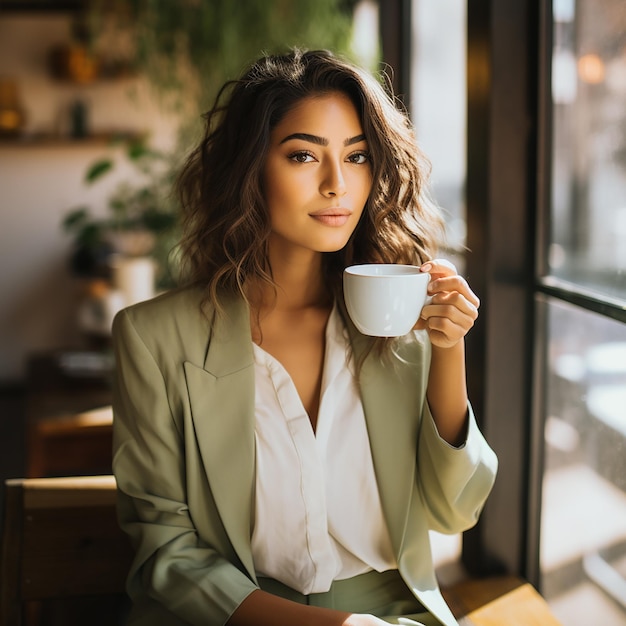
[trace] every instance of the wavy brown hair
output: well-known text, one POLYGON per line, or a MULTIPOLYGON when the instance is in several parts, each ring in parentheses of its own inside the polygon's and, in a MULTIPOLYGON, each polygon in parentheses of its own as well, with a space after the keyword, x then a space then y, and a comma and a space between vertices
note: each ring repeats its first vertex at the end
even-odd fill
POLYGON ((359 263, 391 263, 420 264, 434 255, 443 233, 442 216, 426 195, 426 181, 430 168, 417 145, 409 118, 395 98, 387 81, 381 83, 368 73, 325 50, 311 51, 293 50, 283 55, 270 55, 260 58, 238 79, 226 83, 217 96, 213 109, 207 114, 204 138, 188 159, 180 175, 177 186, 183 210, 183 235, 181 250, 186 279, 205 288, 208 301, 221 311, 221 294, 237 293, 246 298, 250 288, 263 282, 272 283, 267 244, 271 229, 261 181, 272 130, 297 103, 304 98, 338 92, 347 95, 356 107, 368 145, 373 177, 372 189, 359 223, 345 247, 337 252, 324 253, 323 266, 327 284, 337 300, 342 302, 342 273, 346 266, 359 263))

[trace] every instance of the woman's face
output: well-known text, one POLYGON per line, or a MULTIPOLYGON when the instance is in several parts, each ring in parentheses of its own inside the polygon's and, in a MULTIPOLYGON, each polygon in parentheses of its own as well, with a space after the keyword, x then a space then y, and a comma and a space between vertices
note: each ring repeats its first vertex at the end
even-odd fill
POLYGON ((356 109, 349 98, 340 92, 302 99, 272 131, 264 172, 264 191, 271 223, 270 249, 281 251, 281 256, 300 250, 319 253, 337 251, 344 247, 359 221, 372 186, 372 173, 368 147, 356 109))

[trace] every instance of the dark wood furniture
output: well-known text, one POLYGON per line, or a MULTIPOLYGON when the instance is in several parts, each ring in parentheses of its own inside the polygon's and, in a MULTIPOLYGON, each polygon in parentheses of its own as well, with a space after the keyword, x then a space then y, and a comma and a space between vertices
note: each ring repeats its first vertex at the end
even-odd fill
POLYGON ((121 625, 128 605, 124 589, 132 554, 129 541, 119 528, 115 508, 115 482, 112 476, 7 480, 5 484, 5 506, 0 577, 0 626, 45 626, 121 625))
POLYGON ((106 353, 79 351, 66 352, 61 351, 34 355, 29 359, 27 377, 26 436, 26 473, 28 477, 65 476, 111 473, 112 423, 111 410, 111 359, 106 353))
POLYGON ((30 423, 28 437, 27 473, 29 477, 41 477, 110 474, 112 470, 112 424, 113 418, 111 405, 102 408, 75 414, 35 419, 30 423))

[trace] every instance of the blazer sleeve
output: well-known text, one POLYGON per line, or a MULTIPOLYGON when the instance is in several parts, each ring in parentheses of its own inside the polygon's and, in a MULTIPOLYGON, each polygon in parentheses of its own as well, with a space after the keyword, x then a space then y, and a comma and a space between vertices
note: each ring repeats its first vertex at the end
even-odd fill
POLYGON ((418 478, 432 529, 444 533, 456 533, 461 532, 475 525, 495 481, 498 463, 496 455, 484 438, 478 427, 472 408, 468 405, 469 416, 466 441, 459 447, 452 446, 439 435, 427 402, 425 400, 420 429, 418 447, 418 478))
POLYGON ((159 362, 165 357, 148 348, 126 310, 116 316, 113 328, 113 339, 116 356, 116 373, 114 383, 114 443, 113 470, 118 484, 118 511, 121 528, 130 536, 136 553, 128 581, 128 591, 133 600, 137 623, 182 624, 224 624, 247 595, 257 588, 245 573, 223 557, 216 548, 200 538, 191 518, 186 498, 184 436, 181 417, 168 392, 167 376, 159 362))

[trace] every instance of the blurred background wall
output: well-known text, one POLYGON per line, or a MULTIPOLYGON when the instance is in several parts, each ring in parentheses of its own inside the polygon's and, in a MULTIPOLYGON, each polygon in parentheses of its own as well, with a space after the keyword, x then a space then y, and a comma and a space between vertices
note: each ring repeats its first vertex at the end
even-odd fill
POLYGON ((120 133, 148 133, 154 145, 164 149, 173 147, 176 136, 176 117, 164 111, 144 79, 137 77, 98 81, 88 85, 74 85, 55 80, 48 69, 48 55, 53 46, 71 40, 72 17, 68 14, 0 14, 0 76, 15 81, 25 116, 24 141, 0 141, 0 381, 8 382, 20 379, 24 374, 27 355, 32 352, 81 343, 75 316, 84 286, 67 270, 71 240, 61 227, 63 216, 74 207, 86 203, 97 213, 104 214, 107 194, 128 172, 123 165, 95 187, 87 187, 84 182, 86 169, 91 162, 117 151, 99 136, 120 133), (71 109, 78 100, 85 105, 88 131, 94 140, 72 141, 70 137, 71 109))

